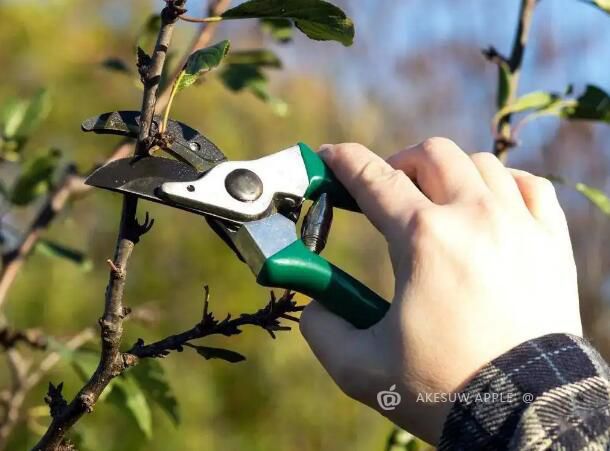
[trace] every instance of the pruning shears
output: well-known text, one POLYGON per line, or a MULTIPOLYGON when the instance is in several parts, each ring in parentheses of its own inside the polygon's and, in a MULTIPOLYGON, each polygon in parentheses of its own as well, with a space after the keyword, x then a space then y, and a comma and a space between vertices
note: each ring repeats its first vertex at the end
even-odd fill
MULTIPOLYGON (((204 216, 212 228, 250 268, 260 285, 294 290, 316 299, 333 312, 359 328, 367 328, 379 321, 389 308, 389 303, 363 284, 329 262, 318 254, 325 243, 334 207, 358 212, 358 206, 319 156, 306 145, 301 143, 276 153, 252 161, 228 161, 223 153, 208 139, 187 125, 170 120, 158 145, 175 158, 169 158, 151 155, 115 160, 101 167, 91 174, 85 182, 89 185, 139 197, 204 216), (314 201, 304 221, 300 237, 295 226, 305 200, 314 201)), ((136 137, 139 129, 139 112, 110 112, 88 119, 82 125, 83 131, 136 137)), ((153 134, 158 130, 159 118, 153 120, 153 134)))

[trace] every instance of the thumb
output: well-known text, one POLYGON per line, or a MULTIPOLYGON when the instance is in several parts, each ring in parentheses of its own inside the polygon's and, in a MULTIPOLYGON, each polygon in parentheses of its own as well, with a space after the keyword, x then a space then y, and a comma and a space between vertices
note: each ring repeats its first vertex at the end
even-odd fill
POLYGON ((300 327, 302 334, 317 358, 328 373, 345 394, 373 407, 373 397, 370 393, 376 393, 380 385, 379 380, 386 372, 387 365, 382 345, 375 338, 373 331, 376 325, 369 329, 360 330, 338 316, 332 313, 316 301, 312 301, 303 312, 301 316, 300 327))
POLYGON ((349 349, 354 346, 359 330, 349 323, 328 310, 314 299, 302 312, 300 320, 300 331, 317 358, 336 382, 340 384, 342 370, 347 363, 346 358, 349 349))
POLYGON ((320 155, 346 189, 354 198, 363 212, 373 224, 380 231, 389 239, 396 230, 396 225, 402 223, 412 215, 419 206, 429 204, 429 201, 407 176, 403 171, 394 169, 380 157, 365 147, 358 144, 348 143, 335 145, 324 145, 320 151, 320 155))

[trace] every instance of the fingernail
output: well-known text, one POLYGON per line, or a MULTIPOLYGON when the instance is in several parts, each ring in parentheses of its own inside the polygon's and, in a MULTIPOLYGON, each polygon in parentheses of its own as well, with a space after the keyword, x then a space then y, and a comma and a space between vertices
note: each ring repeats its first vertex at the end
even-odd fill
POLYGON ((318 153, 320 156, 323 159, 327 157, 334 146, 331 144, 324 144, 319 147, 318 153))

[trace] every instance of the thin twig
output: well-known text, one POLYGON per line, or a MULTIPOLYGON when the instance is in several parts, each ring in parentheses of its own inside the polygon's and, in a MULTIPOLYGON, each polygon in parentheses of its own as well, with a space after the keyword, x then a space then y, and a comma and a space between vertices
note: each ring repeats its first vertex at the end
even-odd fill
MULTIPOLYGON (((196 51, 207 46, 212 40, 217 30, 219 22, 203 23, 194 37, 188 51, 184 55, 181 61, 175 68, 170 78, 173 82, 167 84, 166 88, 158 98, 156 111, 159 112, 165 109, 169 101, 171 93, 170 87, 173 86, 189 56, 196 51)), ((232 0, 212 0, 208 6, 208 16, 220 16, 229 6, 232 0)))
POLYGON ((209 23, 218 22, 222 20, 222 17, 217 16, 213 16, 202 18, 193 17, 185 15, 181 15, 183 16, 180 16, 180 20, 182 20, 186 22, 195 23, 209 23))
POLYGON ((123 360, 128 367, 137 364, 138 360, 144 358, 160 358, 165 357, 172 351, 180 351, 192 341, 214 335, 220 335, 229 336, 241 334, 241 327, 248 325, 256 326, 265 330, 274 338, 277 331, 290 330, 290 327, 281 325, 280 320, 285 319, 298 322, 298 318, 292 317, 287 313, 303 311, 303 307, 296 304, 294 300, 294 293, 286 291, 281 298, 277 299, 272 291, 269 303, 265 307, 252 314, 242 314, 236 318, 232 318, 230 314, 223 321, 218 321, 209 310, 209 291, 206 286, 206 294, 204 304, 202 320, 189 330, 146 345, 140 338, 132 348, 123 355, 123 360))
MULTIPOLYGON (((5 258, 0 276, 0 309, 4 303, 11 287, 22 268, 25 261, 39 240, 42 234, 63 210, 70 200, 78 198, 90 192, 92 188, 84 183, 84 178, 73 174, 66 177, 63 181, 49 197, 39 216, 34 220, 21 245, 13 254, 5 258)), ((104 164, 129 155, 131 147, 127 142, 116 147, 111 155, 104 164)))
POLYGON ((0 348, 4 348, 5 350, 9 350, 17 346, 18 343, 24 343, 33 349, 42 350, 46 349, 47 345, 46 337, 40 329, 30 329, 20 330, 7 326, 0 329, 0 348))
MULTIPOLYGON (((20 247, 10 260, 5 261, 0 276, 0 307, 6 299, 9 290, 23 266, 26 258, 39 240, 42 233, 63 209, 69 200, 91 192, 91 187, 84 184, 84 178, 74 175, 66 179, 49 198, 47 206, 44 210, 44 215, 37 219, 20 247)), ((5 401, 10 403, 12 412, 17 412, 20 408, 27 391, 37 384, 47 371, 58 362, 60 356, 56 353, 51 353, 42 362, 39 371, 30 376, 23 389, 16 393, 9 390, 3 390, 0 405, 4 405, 5 401)), ((185 61, 191 53, 208 45, 216 31, 218 24, 203 24, 195 36, 189 49, 185 54, 182 62, 177 68, 173 76, 175 79, 185 61)), ((111 155, 103 164, 107 164, 114 160, 127 157, 134 151, 134 141, 128 139, 118 144, 114 149, 111 155)), ((219 15, 230 5, 230 0, 212 0, 208 9, 209 15, 219 15)), ((167 102, 169 89, 165 89, 155 104, 157 111, 163 109, 167 102)), ((15 424, 8 425, 4 422, 0 422, 0 431, 5 431, 5 440, 15 424)), ((143 100, 143 104, 150 104, 151 96, 143 100)), ((112 270, 115 274, 119 271, 110 259, 113 266, 112 270)), ((161 47, 159 53, 164 55, 166 50, 161 47)), ((167 33, 162 40, 168 41, 167 33)), ((154 84, 155 89, 158 89, 158 84, 154 84)))
MULTIPOLYGON (((150 228, 151 223, 146 221, 141 225, 136 221, 137 198, 127 195, 124 198, 117 242, 113 261, 115 269, 111 267, 106 295, 104 313, 100 321, 102 345, 100 361, 96 370, 89 380, 81 389, 74 399, 64 408, 55 411, 49 428, 33 450, 55 450, 60 446, 69 430, 85 413, 90 412, 102 392, 112 379, 120 373, 123 367, 119 349, 122 336, 125 313, 122 301, 127 273, 127 264, 133 249, 140 236, 150 228)), ((146 70, 139 134, 135 155, 147 154, 150 141, 150 131, 155 110, 156 96, 168 49, 178 15, 184 12, 183 8, 186 0, 166 0, 167 5, 161 13, 162 21, 155 49, 150 65, 146 70)))
MULTIPOLYGON (((21 419, 21 410, 27 395, 41 380, 61 359, 61 357, 58 352, 52 352, 43 359, 34 370, 28 372, 27 369, 23 370, 23 363, 21 370, 14 366, 12 362, 10 367, 14 367, 13 382, 14 385, 3 401, 4 410, 0 422, 0 449, 5 449, 8 440, 14 428, 21 419)), ((81 347, 93 338, 94 334, 93 329, 85 329, 64 343, 65 348, 71 350, 75 350, 81 347)), ((14 362, 15 353, 9 361, 14 362)))
MULTIPOLYGON (((530 33, 534 10, 539 0, 521 0, 517 31, 514 40, 510 57, 507 59, 503 59, 508 65, 509 74, 507 99, 506 104, 509 105, 513 103, 517 97, 523 59, 530 33)), ((505 162, 507 158, 509 149, 515 146, 512 139, 511 120, 510 115, 506 115, 499 123, 496 132, 493 149, 494 154, 501 160, 505 162)), ((498 70, 502 70, 499 65, 498 70)), ((502 56, 495 54, 500 58, 502 56)), ((488 56, 489 60, 493 60, 488 56)))

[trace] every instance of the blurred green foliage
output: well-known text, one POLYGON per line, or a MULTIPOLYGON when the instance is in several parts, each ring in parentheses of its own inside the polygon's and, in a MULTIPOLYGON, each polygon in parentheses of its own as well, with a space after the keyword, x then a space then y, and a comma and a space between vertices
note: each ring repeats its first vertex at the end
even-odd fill
MULTIPOLYGON (((387 422, 377 414, 352 401, 339 391, 314 359, 297 330, 280 334, 275 342, 262 330, 248 329, 238 337, 206 339, 205 345, 228 346, 248 359, 235 365, 218 360, 206 361, 194 352, 176 353, 161 362, 179 406, 176 411, 168 399, 168 392, 153 374, 125 376, 124 384, 156 381, 159 402, 148 388, 147 396, 153 399, 150 422, 145 416, 125 415, 112 402, 102 402, 75 429, 83 449, 108 450, 220 449, 225 450, 363 450, 380 449, 390 428, 387 422), (135 422, 153 432, 149 441, 135 422)), ((53 0, 46 2, 12 2, 0 4, 0 16, 9 26, 0 28, 0 55, 4 68, 0 81, 0 104, 11 98, 34 98, 40 86, 48 87, 55 107, 28 144, 27 152, 57 146, 82 169, 104 160, 119 140, 81 134, 78 126, 83 119, 104 111, 139 108, 141 93, 131 79, 103 68, 107 60, 123 61, 135 75, 133 42, 158 2, 98 0, 53 0)), ((179 211, 142 203, 140 211, 150 210, 157 224, 138 246, 131 261, 126 300, 128 306, 151 305, 159 311, 159 324, 145 325, 134 321, 126 322, 125 349, 141 336, 148 342, 191 327, 202 312, 204 283, 212 288, 211 309, 221 317, 230 312, 256 311, 268 300, 268 291, 257 286, 249 271, 208 228, 201 219, 179 211)), ((350 120, 361 124, 358 130, 349 129, 342 120, 331 88, 319 80, 305 78, 293 72, 272 79, 272 91, 290 104, 291 116, 279 118, 267 105, 248 93, 236 95, 225 89, 219 79, 210 79, 175 101, 171 115, 206 133, 232 159, 253 158, 285 148, 300 140, 314 145, 336 141, 356 140, 368 133, 366 112, 352 112, 350 120)), ((112 255, 120 208, 120 196, 99 191, 72 205, 48 232, 47 239, 65 242, 84 251, 94 268, 85 274, 67 260, 52 260, 34 253, 11 291, 5 311, 15 327, 40 327, 49 333, 61 337, 95 324, 102 310, 108 271, 104 261, 112 255)), ((382 241, 363 219, 339 212, 336 219, 327 256, 388 298, 391 293, 391 274, 382 241)), ((55 384, 64 380, 64 394, 70 399, 83 382, 68 358, 49 377, 55 384)), ((35 442, 49 418, 42 417, 19 428, 8 449, 23 449, 35 442)), ((193 28, 181 23, 174 49, 179 50, 187 46, 193 28)), ((47 387, 42 383, 30 396, 27 403, 38 413, 47 387)), ((322 52, 326 44, 311 41, 310 52, 322 52)), ((0 369, 0 386, 5 386, 9 377, 4 368, 0 369)), ((108 397, 125 395, 125 391, 115 387, 108 397)), ((252 31, 251 41, 260 42, 258 31, 252 31)), ((247 38, 239 43, 249 50, 247 38)))

